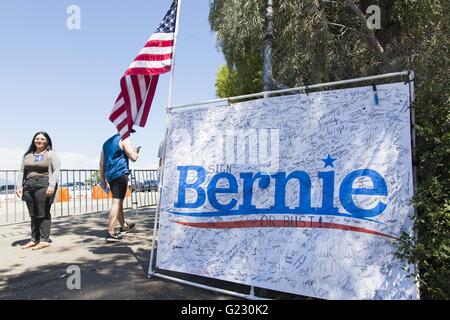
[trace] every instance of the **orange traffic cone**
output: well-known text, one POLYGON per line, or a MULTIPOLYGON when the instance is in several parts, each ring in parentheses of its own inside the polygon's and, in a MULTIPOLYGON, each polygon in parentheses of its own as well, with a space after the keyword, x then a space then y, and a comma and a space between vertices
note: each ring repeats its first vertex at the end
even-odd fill
POLYGON ((62 187, 64 188, 59 188, 57 192, 57 202, 69 202, 70 198, 69 192, 68 188, 66 188, 62 187))
POLYGON ((93 188, 91 194, 92 195, 92 199, 101 199, 112 198, 112 192, 106 193, 101 186, 96 186, 94 187, 93 188))

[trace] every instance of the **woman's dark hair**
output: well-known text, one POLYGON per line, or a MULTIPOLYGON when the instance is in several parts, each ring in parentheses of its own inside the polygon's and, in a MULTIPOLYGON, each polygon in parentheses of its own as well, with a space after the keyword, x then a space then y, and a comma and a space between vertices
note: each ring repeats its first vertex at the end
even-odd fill
POLYGON ((34 141, 37 135, 41 134, 42 135, 47 139, 47 143, 46 150, 52 150, 52 141, 49 135, 45 132, 41 131, 42 132, 37 132, 33 137, 30 145, 28 150, 27 151, 24 155, 25 156, 36 151, 36 147, 34 141))

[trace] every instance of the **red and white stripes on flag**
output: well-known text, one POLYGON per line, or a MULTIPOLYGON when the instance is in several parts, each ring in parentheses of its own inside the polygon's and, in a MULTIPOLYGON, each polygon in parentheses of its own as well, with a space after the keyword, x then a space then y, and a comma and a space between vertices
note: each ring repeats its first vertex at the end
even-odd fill
POLYGON ((126 71, 122 77, 120 83, 121 91, 110 114, 109 119, 113 122, 123 140, 128 137, 134 125, 144 127, 147 121, 158 80, 160 74, 171 71, 173 55, 175 26, 176 22, 177 0, 174 0, 169 10, 156 31, 150 38, 126 71))

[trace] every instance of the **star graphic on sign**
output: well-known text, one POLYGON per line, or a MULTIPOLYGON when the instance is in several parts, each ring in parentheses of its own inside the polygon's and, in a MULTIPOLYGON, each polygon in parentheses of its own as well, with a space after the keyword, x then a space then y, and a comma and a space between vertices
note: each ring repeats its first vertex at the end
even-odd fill
POLYGON ((321 159, 325 164, 324 168, 328 167, 326 166, 332 166, 330 167, 334 168, 334 164, 332 163, 338 158, 332 158, 329 153, 327 157, 328 158, 322 159, 321 159))

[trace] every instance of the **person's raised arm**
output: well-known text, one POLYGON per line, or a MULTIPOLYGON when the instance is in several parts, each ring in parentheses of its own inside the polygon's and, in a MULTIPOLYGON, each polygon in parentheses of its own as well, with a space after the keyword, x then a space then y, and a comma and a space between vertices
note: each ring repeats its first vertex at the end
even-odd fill
POLYGON ((138 159, 138 154, 132 145, 130 140, 128 137, 120 142, 123 150, 131 161, 134 162, 138 159))

